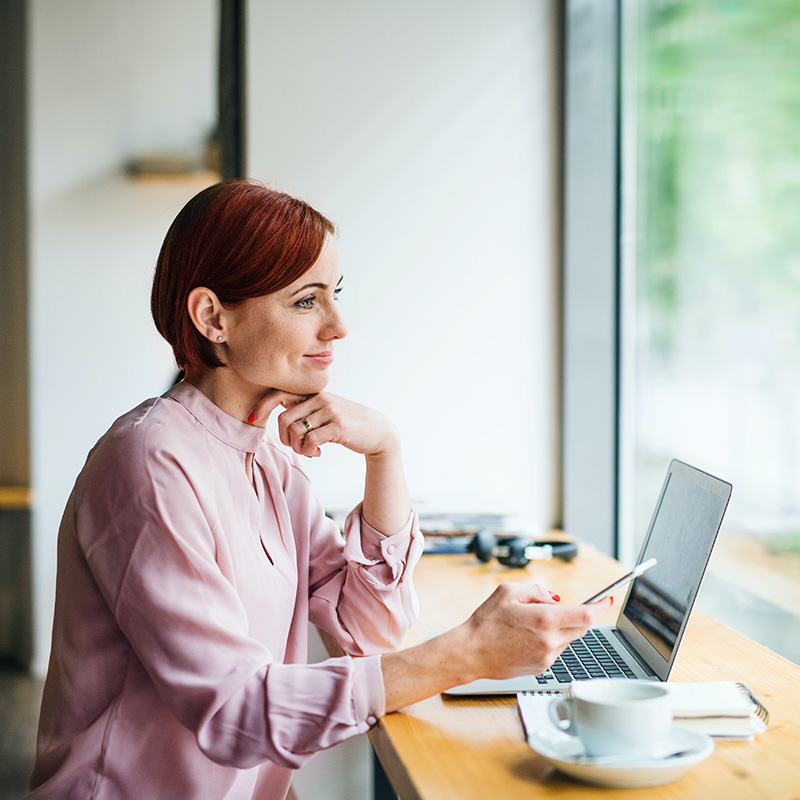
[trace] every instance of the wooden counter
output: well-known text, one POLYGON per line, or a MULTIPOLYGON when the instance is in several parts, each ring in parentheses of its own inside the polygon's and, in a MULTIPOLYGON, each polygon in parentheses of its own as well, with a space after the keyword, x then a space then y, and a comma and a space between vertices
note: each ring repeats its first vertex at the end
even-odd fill
MULTIPOLYGON (((800 668, 700 612, 694 613, 670 680, 732 680, 745 682, 771 711, 770 729, 752 742, 717 742, 715 753, 676 782, 659 787, 615 789, 584 786, 561 775, 527 745, 513 698, 431 698, 383 718, 370 734, 371 743, 393 787, 402 800, 496 800, 500 798, 551 798, 585 800, 590 797, 660 800, 771 799, 797 800, 800 796, 800 668)), ((482 565, 469 555, 423 555, 415 578, 421 606, 420 619, 406 637, 408 646, 422 641, 430 634, 458 624, 504 580, 533 580, 560 594, 562 603, 578 602, 625 571, 621 565, 588 546, 581 546, 579 558, 569 564, 561 561, 533 562, 524 570, 511 570, 494 563, 482 565)))

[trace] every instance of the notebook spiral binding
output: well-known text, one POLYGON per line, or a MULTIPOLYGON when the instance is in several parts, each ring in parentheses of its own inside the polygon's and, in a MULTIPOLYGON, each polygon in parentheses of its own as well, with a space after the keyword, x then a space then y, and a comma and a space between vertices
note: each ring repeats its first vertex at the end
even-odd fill
POLYGON ((736 683, 739 690, 745 694, 753 704, 755 707, 756 714, 765 724, 769 724, 769 713, 767 709, 756 697, 750 689, 744 683, 736 683))

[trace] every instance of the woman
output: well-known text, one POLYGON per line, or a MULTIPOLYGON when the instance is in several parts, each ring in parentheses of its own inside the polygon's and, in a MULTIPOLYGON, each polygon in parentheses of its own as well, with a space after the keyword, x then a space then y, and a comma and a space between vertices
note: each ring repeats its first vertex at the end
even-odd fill
POLYGON ((398 433, 383 415, 324 392, 336 342, 347 334, 336 303, 342 277, 332 223, 304 203, 250 181, 233 181, 207 188, 185 206, 168 232, 158 260, 152 295, 153 317, 186 377, 162 397, 149 400, 117 420, 92 451, 70 497, 60 531, 53 645, 41 715, 31 798, 284 798, 292 772, 316 752, 370 728, 381 715, 476 677, 503 677, 545 669, 569 641, 581 635, 608 606, 560 608, 541 586, 504 585, 460 627, 415 648, 394 652, 416 613, 411 573, 423 546, 405 486, 398 433), (343 538, 312 494, 299 457, 316 457, 326 443, 338 443, 366 457, 364 500, 348 517, 343 538), (348 656, 306 666, 306 633, 309 620, 335 637, 348 656), (264 427, 275 412, 279 442, 264 427))

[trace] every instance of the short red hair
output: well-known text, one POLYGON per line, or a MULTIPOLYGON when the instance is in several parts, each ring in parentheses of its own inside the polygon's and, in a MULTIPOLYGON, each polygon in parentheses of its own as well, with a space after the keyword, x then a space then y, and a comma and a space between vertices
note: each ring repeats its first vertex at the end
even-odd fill
POLYGON ((247 299, 273 293, 291 284, 313 266, 320 254, 327 235, 335 233, 335 228, 327 218, 303 201, 250 180, 238 179, 216 184, 200 192, 183 207, 168 230, 158 258, 151 295, 151 311, 158 331, 171 345, 179 368, 200 370, 223 365, 210 342, 197 331, 187 312, 188 294, 199 285, 211 289, 225 305, 232 306, 247 299))

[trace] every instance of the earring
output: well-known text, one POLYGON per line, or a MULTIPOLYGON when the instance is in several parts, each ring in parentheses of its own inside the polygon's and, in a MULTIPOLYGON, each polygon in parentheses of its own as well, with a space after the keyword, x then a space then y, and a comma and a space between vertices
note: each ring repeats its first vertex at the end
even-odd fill
POLYGON ((220 335, 219 337, 218 335, 216 340, 217 342, 221 342, 223 341, 223 337, 220 335))

